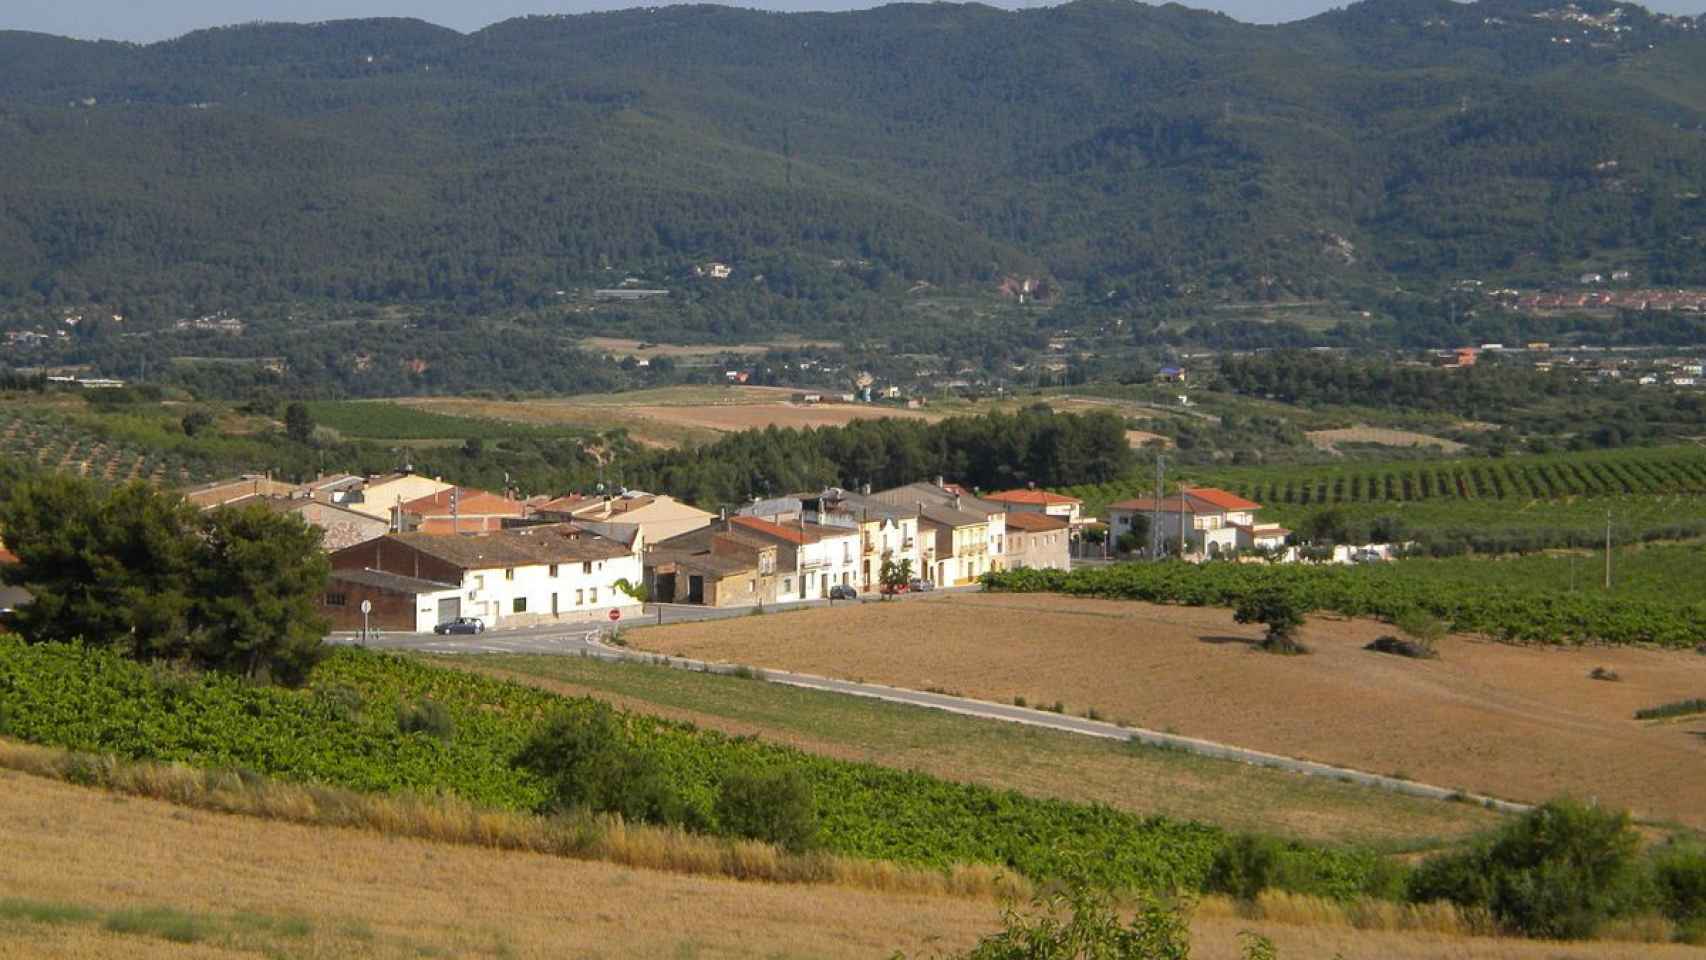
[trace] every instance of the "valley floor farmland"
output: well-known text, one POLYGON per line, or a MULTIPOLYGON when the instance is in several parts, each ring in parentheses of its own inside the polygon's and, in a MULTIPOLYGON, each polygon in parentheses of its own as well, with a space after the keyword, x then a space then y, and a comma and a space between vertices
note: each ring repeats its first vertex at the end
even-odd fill
POLYGON ((406 398, 394 402, 433 412, 469 418, 605 430, 625 427, 637 441, 666 447, 713 439, 724 433, 775 426, 782 427, 842 426, 855 420, 891 417, 937 420, 947 415, 871 404, 798 404, 789 399, 799 391, 781 388, 734 386, 680 387, 676 388, 522 401, 507 401, 458 398, 406 398))
POLYGON ((1651 726, 1632 719, 1636 709, 1695 696, 1706 690, 1706 658, 1690 653, 1628 648, 1528 648, 1448 637, 1438 661, 1417 661, 1365 651, 1363 645, 1392 628, 1376 622, 1313 618, 1301 633, 1313 655, 1275 658, 1250 649, 1262 628, 1235 624, 1229 611, 1041 595, 964 595, 904 604, 882 604, 634 630, 630 642, 655 652, 957 693, 1005 703, 1024 696, 1033 706, 1061 701, 1075 715, 1093 708, 1108 718, 1248 747, 1519 800, 1536 801, 1564 793, 1595 797, 1646 816, 1706 828, 1706 813, 1695 799, 1706 793, 1706 718, 1651 726), (1620 674, 1621 682, 1590 681, 1589 673, 1600 665, 1620 674))
MULTIPOLYGON (((872 957, 899 951, 916 958, 961 949, 996 926, 998 905, 991 901, 887 895, 832 887, 780 886, 688 877, 575 861, 202 812, 0 771, 0 835, 6 836, 9 855, 0 861, 1 954, 19 960, 109 957, 210 958, 267 956, 355 957, 872 957), (127 909, 189 916, 206 930, 195 942, 177 942, 157 933, 111 931, 98 917, 127 909), (62 922, 45 922, 30 915, 58 915, 62 922), (64 919, 80 911, 96 919, 64 919)), ((1447 956, 1472 960, 1539 960, 1560 955, 1557 943, 1363 932, 1341 927, 1301 927, 1204 913, 1194 924, 1196 957, 1213 960, 1236 958, 1238 931, 1252 928, 1274 939, 1284 960, 1308 960, 1337 955, 1411 960, 1447 956)), ((1586 960, 1700 958, 1696 948, 1639 944, 1583 943, 1568 946, 1568 955, 1586 960)))

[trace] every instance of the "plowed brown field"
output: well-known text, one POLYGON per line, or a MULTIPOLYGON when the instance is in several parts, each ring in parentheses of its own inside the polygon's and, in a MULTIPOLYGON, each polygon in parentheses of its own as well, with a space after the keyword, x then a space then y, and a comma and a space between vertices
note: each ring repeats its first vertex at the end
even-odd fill
POLYGON ((1525 648, 1450 636, 1442 644, 1440 661, 1417 661, 1365 651, 1363 645, 1390 628, 1375 622, 1315 618, 1301 632, 1313 654, 1287 659, 1252 649, 1261 628, 1235 624, 1229 611, 1035 595, 974 594, 855 606, 636 630, 630 642, 653 651, 923 689, 940 689, 1004 703, 1022 695, 1033 705, 1062 700, 1074 715, 1090 709, 1140 726, 1519 800, 1539 801, 1564 792, 1630 808, 1639 815, 1706 828, 1706 717, 1650 725, 1631 719, 1638 708, 1706 695, 1706 658, 1692 653, 1626 648, 1525 648), (1619 673, 1621 682, 1592 681, 1587 674, 1600 665, 1619 673))

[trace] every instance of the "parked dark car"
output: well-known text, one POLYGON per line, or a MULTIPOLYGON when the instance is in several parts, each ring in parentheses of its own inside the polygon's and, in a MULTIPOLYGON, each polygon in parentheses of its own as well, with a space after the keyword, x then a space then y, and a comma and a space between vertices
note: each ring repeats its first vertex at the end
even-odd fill
POLYGON ((854 600, 858 599, 858 594, 856 589, 849 585, 839 584, 831 587, 828 594, 829 599, 834 600, 854 600))
POLYGON ((452 620, 437 624, 433 629, 434 633, 439 635, 462 634, 478 634, 483 632, 485 628, 482 619, 471 617, 462 617, 452 620))
POLYGON ((915 578, 909 582, 909 590, 912 592, 926 592, 934 590, 935 586, 931 581, 921 578, 915 578))

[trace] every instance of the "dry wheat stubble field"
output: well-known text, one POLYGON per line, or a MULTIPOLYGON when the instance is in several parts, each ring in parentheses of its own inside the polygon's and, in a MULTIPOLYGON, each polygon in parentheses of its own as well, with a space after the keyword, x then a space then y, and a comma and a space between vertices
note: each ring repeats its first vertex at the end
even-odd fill
POLYGON ((843 426, 856 420, 890 417, 932 420, 941 419, 945 414, 883 406, 838 403, 796 404, 791 399, 794 389, 743 386, 669 387, 655 390, 520 401, 507 401, 464 398, 403 398, 394 402, 442 414, 552 426, 626 428, 637 441, 667 448, 711 440, 725 433, 768 427, 806 427, 843 426))
POLYGON ((1022 695, 1033 705, 1061 702, 1075 715, 1094 707, 1107 719, 1518 800, 1536 801, 1567 793, 1629 808, 1640 816, 1706 829, 1706 718, 1651 725, 1631 719, 1635 709, 1702 695, 1706 688, 1706 657, 1691 653, 1630 648, 1525 648, 1450 636, 1442 643, 1439 661, 1417 661, 1365 651, 1362 646, 1390 627, 1374 622, 1314 618, 1301 633, 1313 654, 1286 659, 1252 650, 1261 628, 1235 624, 1229 611, 1042 595, 974 594, 636 630, 630 641, 650 651, 923 689, 939 689, 1003 703, 1022 695), (1601 665, 1621 675, 1620 683, 1590 680, 1588 674, 1601 665))
MULTIPOLYGON (((510 853, 202 812, 0 771, 0 830, 8 855, 0 859, 0 905, 12 898, 94 912, 162 908, 205 922, 209 932, 194 942, 174 942, 153 931, 115 932, 99 921, 43 922, 11 915, 0 918, 0 955, 12 960, 83 960, 87 958, 211 958, 273 956, 314 958, 471 957, 518 958, 605 957, 878 957, 900 950, 916 959, 962 948, 996 925, 998 905, 992 901, 886 895, 831 887, 783 886, 686 877, 522 853, 510 853)), ((1195 921, 1196 956, 1208 960, 1237 957, 1237 932, 1253 928, 1273 938, 1285 960, 1344 958, 1535 960, 1565 956, 1587 960, 1699 958, 1706 952, 1681 947, 1600 943, 1571 945, 1374 932, 1249 921, 1207 911, 1195 921)))

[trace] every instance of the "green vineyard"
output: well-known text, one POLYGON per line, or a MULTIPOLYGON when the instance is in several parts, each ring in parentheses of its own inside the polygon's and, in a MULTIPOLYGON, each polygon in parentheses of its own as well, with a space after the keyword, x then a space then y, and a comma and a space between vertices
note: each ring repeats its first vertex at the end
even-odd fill
MULTIPOLYGON (((1391 504, 1451 500, 1543 501, 1587 497, 1706 495, 1706 449, 1691 447, 1663 447, 1466 460, 1410 460, 1381 463, 1357 462, 1324 465, 1191 471, 1189 482, 1222 487, 1269 507, 1380 503, 1391 504)), ((1150 495, 1154 484, 1147 478, 1133 478, 1124 482, 1075 488, 1073 493, 1091 504, 1103 504, 1126 497, 1150 495)))
POLYGON ((106 438, 67 420, 39 411, 0 411, 0 458, 8 458, 55 471, 114 482, 140 480, 159 486, 172 486, 206 479, 211 474, 205 466, 167 451, 149 450, 140 445, 106 438))

